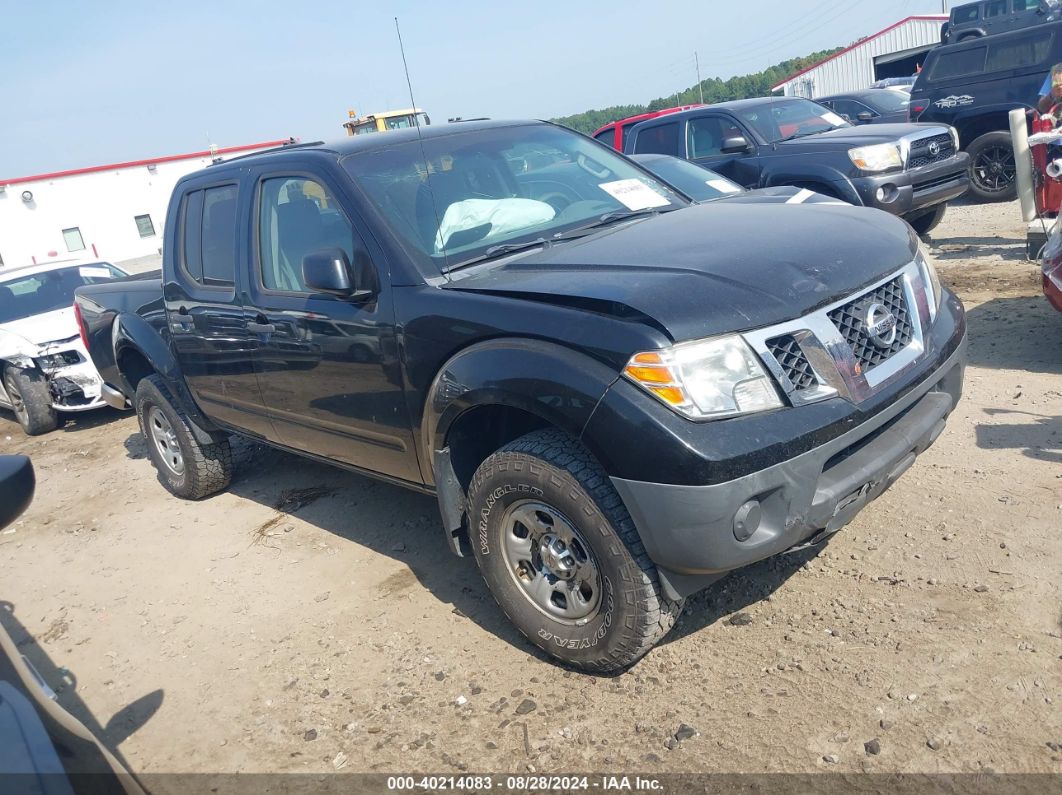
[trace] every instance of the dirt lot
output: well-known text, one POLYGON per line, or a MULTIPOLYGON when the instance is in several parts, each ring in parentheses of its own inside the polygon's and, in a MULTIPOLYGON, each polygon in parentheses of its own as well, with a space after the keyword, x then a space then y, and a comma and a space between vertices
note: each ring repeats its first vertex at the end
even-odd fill
POLYGON ((180 502, 157 483, 134 417, 109 411, 72 421, 61 431, 27 440, 8 413, 0 413, 0 450, 32 455, 40 479, 36 502, 24 518, 0 536, 0 597, 14 606, 0 617, 52 684, 65 680, 59 700, 115 746, 134 771, 639 771, 1062 772, 1062 319, 1040 296, 1037 268, 1024 260, 1024 232, 1016 206, 955 206, 932 239, 943 280, 957 290, 969 310, 971 353, 965 397, 942 437, 902 480, 819 553, 802 553, 746 569, 690 601, 676 630, 631 671, 599 679, 567 671, 536 654, 503 619, 471 562, 448 556, 433 500, 270 450, 250 450, 230 491, 200 503, 180 502), (683 723, 698 733, 677 744, 670 739, 683 723))

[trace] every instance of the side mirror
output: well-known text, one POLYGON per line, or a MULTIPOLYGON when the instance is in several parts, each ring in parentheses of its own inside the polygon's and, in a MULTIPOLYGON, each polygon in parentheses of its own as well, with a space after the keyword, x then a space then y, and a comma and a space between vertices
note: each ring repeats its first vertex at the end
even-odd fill
POLYGON ((742 136, 729 137, 724 139, 721 150, 723 154, 730 154, 745 153, 749 151, 750 147, 748 141, 742 136))
POLYGON ((311 252, 304 256, 302 263, 303 279, 308 289, 333 295, 350 300, 364 300, 371 296, 373 292, 369 287, 369 280, 363 273, 360 281, 352 268, 345 252, 339 248, 329 248, 311 252))
POLYGON ((873 120, 874 117, 872 113, 867 111, 863 111, 865 112, 860 112, 857 116, 857 121, 861 123, 867 123, 873 120))
POLYGON ((2 455, 0 459, 0 530, 19 517, 32 501, 35 488, 35 474, 29 457, 18 455, 2 455))

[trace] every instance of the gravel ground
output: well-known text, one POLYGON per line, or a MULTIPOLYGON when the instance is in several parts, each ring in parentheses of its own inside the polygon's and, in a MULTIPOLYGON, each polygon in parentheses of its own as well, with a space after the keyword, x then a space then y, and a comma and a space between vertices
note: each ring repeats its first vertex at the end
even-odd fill
POLYGON ((971 355, 964 398, 938 443, 892 488, 822 549, 768 561, 733 575, 690 601, 676 629, 634 669, 612 678, 585 676, 556 666, 535 653, 505 621, 470 562, 447 553, 433 500, 281 453, 249 447, 230 491, 198 504, 173 499, 157 483, 134 418, 107 410, 71 420, 60 432, 26 439, 8 413, 0 413, 0 450, 32 455, 40 478, 36 502, 0 539, 2 620, 72 712, 104 737, 137 773, 204 771, 637 771, 1062 772, 1062 599, 1062 344, 1062 321, 1039 293, 1037 267, 1024 260, 1024 233, 1016 205, 957 205, 931 238, 943 280, 961 295, 969 312, 971 355))

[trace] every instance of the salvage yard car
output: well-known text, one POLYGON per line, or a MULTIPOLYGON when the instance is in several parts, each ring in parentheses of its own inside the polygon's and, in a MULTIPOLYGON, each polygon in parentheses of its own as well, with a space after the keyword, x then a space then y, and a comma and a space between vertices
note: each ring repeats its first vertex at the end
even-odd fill
POLYGON ((91 355, 106 382, 102 392, 114 406, 134 405, 161 483, 175 495, 196 500, 226 487, 232 475, 232 432, 438 497, 444 540, 455 554, 473 554, 492 594, 519 630, 548 654, 587 671, 613 671, 633 664, 671 628, 685 598, 736 568, 829 538, 893 483, 940 434, 961 393, 966 343, 963 305, 938 280, 910 227, 886 213, 843 205, 724 201, 694 205, 630 160, 589 138, 549 123, 491 121, 351 138, 340 143, 296 145, 210 166, 177 182, 167 215, 162 282, 81 287, 76 297, 91 355), (370 357, 353 355, 350 340, 374 338, 370 357))
POLYGON ((79 412, 106 406, 100 395, 101 382, 80 336, 72 305, 74 290, 78 287, 126 277, 124 272, 107 262, 73 262, 66 261, 0 270, 0 407, 12 410, 25 433, 34 436, 57 428, 61 412, 79 412))
POLYGON ((723 103, 681 112, 639 123, 630 132, 624 151, 630 154, 655 153, 685 157, 750 188, 793 185, 860 205, 881 209, 906 219, 921 236, 929 232, 942 220, 947 202, 963 194, 968 188, 967 155, 959 152, 956 131, 946 125, 889 124, 853 126, 824 106, 803 98, 758 98, 723 103))

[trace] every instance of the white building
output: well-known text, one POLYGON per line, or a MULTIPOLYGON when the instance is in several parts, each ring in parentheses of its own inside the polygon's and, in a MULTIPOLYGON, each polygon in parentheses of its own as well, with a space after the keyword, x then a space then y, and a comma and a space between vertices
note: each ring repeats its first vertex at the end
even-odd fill
POLYGON ((787 96, 799 96, 811 98, 864 89, 881 78, 911 76, 924 59, 925 54, 940 43, 942 25, 949 17, 941 15, 910 16, 879 32, 864 38, 845 49, 789 77, 772 87, 772 92, 781 92, 787 96))
POLYGON ((260 143, 8 179, 0 178, 0 266, 14 267, 69 256, 97 258, 115 263, 161 253, 163 232, 167 208, 172 189, 180 177, 209 165, 213 158, 244 153, 281 145, 285 140, 260 143))

